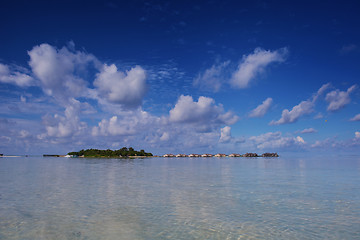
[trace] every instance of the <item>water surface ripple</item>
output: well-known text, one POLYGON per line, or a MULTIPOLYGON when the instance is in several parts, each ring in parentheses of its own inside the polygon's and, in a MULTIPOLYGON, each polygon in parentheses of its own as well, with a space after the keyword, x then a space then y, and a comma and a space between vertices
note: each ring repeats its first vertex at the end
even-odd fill
POLYGON ((160 158, 138 159, 81 159, 29 157, 12 158, 2 157, 0 161, 0 239, 185 239, 360 239, 360 157, 306 158, 174 158, 168 159, 160 158))

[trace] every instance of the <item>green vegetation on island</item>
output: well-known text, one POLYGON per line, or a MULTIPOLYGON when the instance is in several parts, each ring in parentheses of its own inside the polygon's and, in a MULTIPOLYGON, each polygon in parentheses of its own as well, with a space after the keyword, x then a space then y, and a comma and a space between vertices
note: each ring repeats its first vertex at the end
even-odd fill
POLYGON ((151 153, 147 153, 143 150, 137 151, 130 147, 128 148, 124 147, 118 150, 111 150, 109 149, 105 150, 93 149, 81 150, 78 152, 69 152, 68 155, 76 156, 93 157, 149 157, 154 155, 151 153))

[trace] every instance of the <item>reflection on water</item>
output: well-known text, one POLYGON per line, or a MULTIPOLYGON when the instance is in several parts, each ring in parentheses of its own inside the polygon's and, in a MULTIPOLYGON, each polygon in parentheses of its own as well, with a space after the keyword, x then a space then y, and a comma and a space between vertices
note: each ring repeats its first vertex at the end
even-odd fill
POLYGON ((0 158, 0 239, 360 239, 360 159, 355 157, 343 158, 322 159, 258 158, 254 159, 234 158, 200 158, 167 159, 159 158, 130 160, 126 159, 10 158, 0 158))

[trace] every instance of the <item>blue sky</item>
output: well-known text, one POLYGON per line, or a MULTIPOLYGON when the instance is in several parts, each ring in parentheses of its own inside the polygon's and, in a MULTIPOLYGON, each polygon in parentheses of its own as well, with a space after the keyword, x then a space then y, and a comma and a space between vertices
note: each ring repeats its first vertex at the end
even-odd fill
POLYGON ((85 148, 117 149, 127 145, 157 154, 172 153, 233 153, 274 151, 287 154, 344 152, 359 155, 360 139, 360 90, 359 86, 360 72, 360 19, 358 12, 360 5, 357 1, 317 1, 195 1, 91 1, 4 1, 0 10, 0 133, 0 152, 7 154, 23 154, 64 153, 85 148))

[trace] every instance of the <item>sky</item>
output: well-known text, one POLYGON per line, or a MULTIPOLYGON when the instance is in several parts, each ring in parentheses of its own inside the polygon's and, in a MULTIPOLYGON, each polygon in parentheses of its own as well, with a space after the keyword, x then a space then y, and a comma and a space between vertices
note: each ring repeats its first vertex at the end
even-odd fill
POLYGON ((157 154, 174 153, 217 153, 276 152, 280 154, 360 154, 360 18, 358 1, 124 1, 31 1, 3 0, 0 9, 0 154, 62 154, 87 148, 110 149, 129 147, 157 154))

